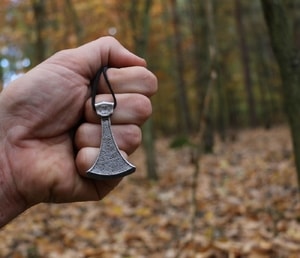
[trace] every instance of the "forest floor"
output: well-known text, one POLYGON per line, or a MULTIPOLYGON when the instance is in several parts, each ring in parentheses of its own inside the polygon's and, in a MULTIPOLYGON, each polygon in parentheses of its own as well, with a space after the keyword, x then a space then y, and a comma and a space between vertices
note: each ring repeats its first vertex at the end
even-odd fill
POLYGON ((300 257, 300 203, 296 185, 296 176, 289 134, 287 127, 277 127, 267 131, 260 129, 239 131, 236 142, 223 143, 217 140, 213 154, 203 156, 200 162, 201 169, 197 183, 197 198, 196 215, 192 216, 193 204, 191 197, 194 168, 190 161, 189 148, 169 149, 169 139, 157 140, 157 160, 160 179, 157 183, 147 181, 144 165, 144 155, 141 148, 131 157, 131 161, 138 166, 137 172, 129 176, 106 198, 99 202, 64 204, 42 204, 32 208, 20 216, 0 231, 0 257, 25 258, 47 257, 102 258, 116 258, 147 257, 151 258, 250 257, 254 258, 279 257, 300 257))

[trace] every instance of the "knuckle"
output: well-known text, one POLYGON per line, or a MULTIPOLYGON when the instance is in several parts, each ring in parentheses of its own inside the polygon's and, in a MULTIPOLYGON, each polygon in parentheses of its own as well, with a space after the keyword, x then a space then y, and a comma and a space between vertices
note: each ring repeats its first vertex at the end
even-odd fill
POLYGON ((134 148, 135 148, 140 145, 142 140, 142 136, 141 129, 136 125, 128 125, 122 132, 124 141, 126 146, 130 146, 134 148))
POLYGON ((147 87, 147 94, 148 96, 152 96, 157 90, 157 78, 153 73, 148 70, 144 69, 147 71, 143 73, 143 77, 142 79, 145 84, 147 87))
POLYGON ((140 118, 140 122, 143 123, 146 119, 150 118, 149 117, 152 113, 152 105, 150 100, 148 97, 141 95, 140 96, 140 97, 136 99, 134 103, 136 107, 137 116, 140 118))
POLYGON ((112 36, 106 35, 108 36, 103 36, 99 38, 99 40, 106 44, 109 43, 119 43, 117 39, 112 36))
POLYGON ((84 137, 83 137, 86 133, 86 127, 83 123, 81 126, 79 126, 75 133, 75 138, 74 136, 75 142, 75 144, 76 148, 80 149, 81 148, 84 146, 84 137))

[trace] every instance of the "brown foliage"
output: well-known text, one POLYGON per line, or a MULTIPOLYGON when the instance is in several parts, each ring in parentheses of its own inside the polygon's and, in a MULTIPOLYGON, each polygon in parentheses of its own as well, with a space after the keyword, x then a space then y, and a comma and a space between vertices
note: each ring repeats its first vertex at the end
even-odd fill
POLYGON ((91 258, 100 257, 176 257, 180 249, 180 257, 299 257, 300 249, 300 203, 297 194, 295 171, 288 130, 284 128, 276 128, 267 132, 259 129, 241 132, 234 143, 222 143, 218 141, 214 153, 202 157, 197 198, 198 203, 195 233, 195 237, 190 242, 190 225, 191 191, 193 167, 190 162, 189 149, 169 150, 169 140, 157 140, 159 173, 161 180, 155 184, 145 180, 144 155, 141 149, 132 157, 132 161, 138 165, 138 171, 125 179, 121 185, 109 196, 100 202, 65 204, 43 204, 32 208, 4 228, 0 233, 0 257, 87 257, 91 258))

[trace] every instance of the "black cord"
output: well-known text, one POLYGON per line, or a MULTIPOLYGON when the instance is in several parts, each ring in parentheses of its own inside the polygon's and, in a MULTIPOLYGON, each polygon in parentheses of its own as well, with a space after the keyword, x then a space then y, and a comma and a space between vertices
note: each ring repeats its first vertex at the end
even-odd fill
POLYGON ((106 83, 113 98, 114 104, 114 109, 115 109, 117 105, 117 101, 113 90, 108 78, 107 73, 108 68, 107 66, 103 66, 105 67, 101 67, 97 72, 96 75, 92 81, 91 82, 91 93, 92 103, 92 107, 96 112, 95 104, 95 100, 97 93, 97 89, 102 72, 106 83))

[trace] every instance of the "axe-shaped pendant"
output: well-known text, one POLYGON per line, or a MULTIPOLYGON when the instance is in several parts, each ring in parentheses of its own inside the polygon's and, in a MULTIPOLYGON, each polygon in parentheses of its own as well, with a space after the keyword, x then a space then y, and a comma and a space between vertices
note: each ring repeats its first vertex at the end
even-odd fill
POLYGON ((96 160, 92 167, 87 171, 86 176, 93 179, 100 179, 114 177, 122 177, 131 173, 135 172, 135 167, 124 158, 121 153, 114 139, 111 129, 111 125, 110 118, 116 106, 116 99, 113 92, 112 88, 107 77, 106 72, 107 68, 106 67, 99 70, 92 84, 92 103, 93 107, 97 114, 101 117, 102 135, 101 140, 100 151, 96 160), (100 77, 101 73, 103 73, 106 82, 113 96, 114 102, 105 102, 95 103, 96 90, 100 77))

